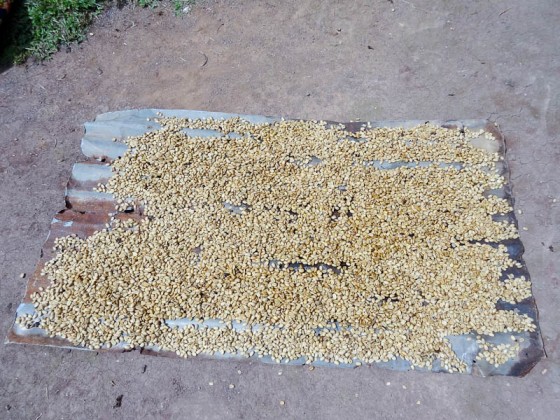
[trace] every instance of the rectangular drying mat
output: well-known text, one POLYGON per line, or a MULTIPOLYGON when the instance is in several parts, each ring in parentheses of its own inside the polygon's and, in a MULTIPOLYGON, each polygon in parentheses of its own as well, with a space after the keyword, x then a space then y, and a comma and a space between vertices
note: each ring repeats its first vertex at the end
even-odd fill
MULTIPOLYGON (((29 277, 25 296, 17 310, 16 317, 35 312, 30 296, 41 288, 48 287, 48 278, 40 275, 45 263, 54 256, 53 247, 55 239, 73 234, 84 238, 104 228, 110 218, 109 213, 115 212, 115 204, 112 195, 92 190, 100 183, 105 183, 112 174, 110 163, 127 151, 127 146, 123 141, 126 137, 139 135, 161 128, 155 120, 160 116, 196 119, 212 118, 219 119, 239 117, 252 123, 278 122, 281 118, 250 115, 242 115, 199 111, 146 109, 114 112, 98 115, 94 121, 85 124, 85 133, 80 147, 87 159, 74 165, 65 193, 66 209, 60 211, 52 220, 49 234, 43 246, 40 259, 33 274, 29 277)), ((454 353, 467 364, 467 373, 483 376, 499 375, 522 376, 529 372, 544 355, 543 345, 538 325, 538 314, 534 298, 530 297, 514 305, 500 301, 497 308, 511 310, 532 317, 537 327, 535 332, 514 333, 521 347, 516 357, 497 367, 484 360, 475 361, 479 349, 475 333, 448 337, 454 353)), ((498 171, 507 181, 501 190, 493 190, 492 194, 507 199, 513 207, 513 200, 508 167, 505 159, 506 150, 503 136, 493 124, 485 120, 464 120, 460 121, 382 121, 369 123, 371 127, 410 128, 426 123, 447 128, 468 128, 474 131, 479 130, 492 134, 492 140, 482 136, 473 140, 473 144, 490 152, 498 152, 504 159, 496 163, 498 171)), ((25 329, 14 323, 7 337, 6 343, 28 344, 77 349, 83 349, 59 337, 50 337, 39 327, 25 329)), ((529 274, 522 257, 524 249, 520 239, 503 241, 512 259, 522 264, 514 273, 515 277, 524 276, 529 280, 529 274)), ((391 361, 374 363, 380 367, 404 371, 411 369, 410 362, 398 358, 391 361)), ((509 333, 496 333, 483 338, 492 345, 507 344, 511 342, 509 333)), ((187 134, 200 137, 210 137, 223 136, 220 132, 212 130, 184 129, 187 134)), ((142 207, 131 213, 119 213, 117 219, 142 219, 142 207)), ((143 348, 141 353, 153 355, 177 356, 173 353, 155 348, 143 348)), ((363 126, 363 122, 342 123, 347 131, 356 132, 363 126)), ((314 365, 353 367, 356 365, 335 364, 317 360, 314 365)), ((517 225, 517 221, 513 212, 501 219, 517 225)), ((197 357, 227 358, 244 358, 234 354, 197 357)), ((380 169, 390 169, 401 165, 397 163, 381 163, 380 169)), ((436 372, 445 371, 436 359, 431 370, 436 372)), ((124 343, 108 349, 99 351, 123 351, 124 343)), ((302 365, 306 360, 298 359, 288 363, 295 365, 302 365)), ((263 362, 275 363, 267 356, 256 359, 263 362)), ((233 328, 242 328, 234 323, 233 328)), ((429 370, 423 367, 415 370, 429 370)), ((179 319, 176 324, 183 323, 179 319)))

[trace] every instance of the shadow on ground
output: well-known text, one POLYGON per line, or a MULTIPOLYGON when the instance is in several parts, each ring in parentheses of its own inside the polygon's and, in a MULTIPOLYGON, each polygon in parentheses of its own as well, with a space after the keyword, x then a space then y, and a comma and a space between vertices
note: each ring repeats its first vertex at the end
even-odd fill
POLYGON ((11 6, 10 13, 0 27, 0 73, 4 71, 15 64, 22 64, 25 60, 27 56, 27 50, 30 46, 31 38, 31 22, 27 10, 22 0, 17 0, 11 6))

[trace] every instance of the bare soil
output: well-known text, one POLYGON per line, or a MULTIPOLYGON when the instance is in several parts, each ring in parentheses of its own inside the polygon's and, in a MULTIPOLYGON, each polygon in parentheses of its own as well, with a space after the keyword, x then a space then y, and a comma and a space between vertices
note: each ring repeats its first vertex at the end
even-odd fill
POLYGON ((27 283, 19 274, 32 272, 54 213, 64 207, 64 188, 73 163, 82 159, 79 148, 84 122, 105 111, 149 107, 193 109, 345 121, 354 120, 487 118, 498 123, 506 137, 515 195, 526 250, 525 259, 531 272, 547 357, 524 379, 393 372, 370 367, 350 370, 277 366, 196 359, 185 360, 143 356, 137 352, 110 354, 26 346, 0 345, 0 418, 28 419, 91 418, 410 418, 556 418, 560 405, 560 311, 556 308, 560 297, 560 168, 560 49, 560 10, 554 0, 474 2, 450 2, 441 0, 349 1, 329 2, 317 0, 283 1, 210 0, 199 2, 186 17, 175 17, 171 7, 110 9, 96 21, 86 42, 59 53, 46 63, 13 67, 0 74, 0 252, 0 334, 6 335, 27 283))

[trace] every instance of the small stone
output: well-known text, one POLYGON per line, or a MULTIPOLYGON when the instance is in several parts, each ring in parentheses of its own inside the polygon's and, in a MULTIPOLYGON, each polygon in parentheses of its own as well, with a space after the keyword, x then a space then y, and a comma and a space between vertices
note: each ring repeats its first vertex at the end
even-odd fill
POLYGON ((230 384, 229 387, 229 389, 234 389, 235 387, 235 385, 234 384, 230 384))
POLYGON ((25 278, 26 274, 24 273, 22 273, 18 276, 20 276, 20 278, 25 278))
POLYGON ((285 401, 284 400, 280 400, 280 402, 279 402, 281 406, 284 406, 285 405, 285 401))

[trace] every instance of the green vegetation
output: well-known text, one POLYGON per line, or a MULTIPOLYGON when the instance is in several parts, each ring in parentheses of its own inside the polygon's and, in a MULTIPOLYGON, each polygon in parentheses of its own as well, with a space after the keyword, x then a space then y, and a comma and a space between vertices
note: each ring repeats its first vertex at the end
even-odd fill
POLYGON ((138 5, 142 7, 156 7, 157 4, 159 0, 137 0, 138 5))
POLYGON ((192 6, 195 2, 195 0, 173 0, 173 5, 175 13, 176 16, 180 16, 185 8, 186 7, 192 6))
POLYGON ((28 5, 28 10, 32 28, 32 41, 29 50, 31 55, 41 60, 47 58, 58 50, 59 45, 67 45, 74 41, 81 41, 85 38, 84 29, 102 9, 102 3, 98 0, 29 0, 28 5))
MULTIPOLYGON (((67 46, 74 42, 81 42, 86 38, 85 30, 92 21, 110 2, 103 0, 21 0, 14 4, 11 16, 0 30, 0 66, 23 63, 29 56, 39 60, 47 59, 61 47, 67 46)), ((193 4, 195 0, 172 0, 173 7, 176 15, 180 15, 185 7, 193 4)), ((156 7, 162 0, 132 0, 142 7, 156 7)), ((116 5, 120 6, 124 5, 125 1, 118 0, 116 5)))

